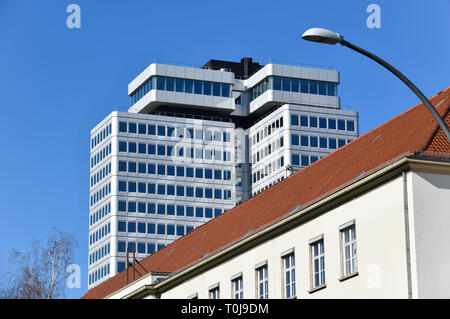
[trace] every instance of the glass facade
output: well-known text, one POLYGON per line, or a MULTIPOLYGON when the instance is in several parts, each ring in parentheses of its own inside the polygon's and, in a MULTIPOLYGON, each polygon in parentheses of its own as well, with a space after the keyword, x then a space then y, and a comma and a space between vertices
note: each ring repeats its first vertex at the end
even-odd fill
POLYGON ((291 78, 274 76, 268 76, 263 80, 256 85, 251 89, 251 99, 254 100, 263 93, 268 90, 275 90, 282 91, 299 93, 316 94, 328 96, 337 96, 337 84, 333 82, 317 81, 312 80, 291 78))
POLYGON ((188 79, 159 76, 153 76, 142 84, 130 97, 130 104, 133 105, 149 92, 154 89, 159 90, 176 92, 180 93, 197 94, 227 98, 231 97, 231 85, 226 83, 213 82, 188 79))

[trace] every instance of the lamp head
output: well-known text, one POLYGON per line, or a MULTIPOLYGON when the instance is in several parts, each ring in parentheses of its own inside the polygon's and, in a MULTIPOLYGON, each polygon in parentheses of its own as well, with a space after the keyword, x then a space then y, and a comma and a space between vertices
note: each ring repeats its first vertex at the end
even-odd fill
POLYGON ((302 38, 305 40, 322 43, 330 44, 334 44, 339 43, 343 40, 343 36, 339 34, 325 29, 319 28, 313 28, 309 29, 303 33, 302 38))

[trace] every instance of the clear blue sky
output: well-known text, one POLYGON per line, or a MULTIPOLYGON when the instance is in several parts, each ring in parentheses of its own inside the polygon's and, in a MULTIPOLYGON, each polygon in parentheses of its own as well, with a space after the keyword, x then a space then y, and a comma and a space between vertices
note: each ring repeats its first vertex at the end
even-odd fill
POLYGON ((150 1, 50 0, 44 1, 0 0, 0 182, 1 223, 0 240, 0 274, 8 270, 8 252, 12 247, 28 252, 34 239, 44 241, 53 226, 75 235, 79 245, 75 261, 82 267, 82 289, 69 289, 67 297, 78 298, 87 290, 89 173, 89 134, 91 129, 116 107, 128 108, 127 84, 154 60, 162 60, 201 65, 212 59, 238 61, 245 56, 253 57, 255 61, 266 64, 270 59, 336 67, 342 76, 339 91, 342 105, 357 109, 360 117, 360 135, 418 103, 417 98, 396 78, 378 65, 364 57, 341 46, 327 46, 301 40, 300 34, 310 27, 325 27, 340 33, 348 40, 384 58, 407 76, 429 97, 450 85, 449 39, 450 23, 450 1, 374 0, 343 1, 329 0, 305 1, 150 1), (69 29, 66 25, 66 6, 76 2, 81 8, 81 29, 69 29), (367 5, 377 3, 381 9, 381 29, 369 29, 366 25, 367 5))

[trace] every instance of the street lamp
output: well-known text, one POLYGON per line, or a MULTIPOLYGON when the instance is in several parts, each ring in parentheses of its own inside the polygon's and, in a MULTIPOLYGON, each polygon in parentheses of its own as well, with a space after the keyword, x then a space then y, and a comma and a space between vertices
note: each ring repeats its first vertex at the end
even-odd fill
POLYGON ((408 79, 400 72, 388 63, 377 56, 345 40, 343 36, 337 33, 321 28, 311 28, 303 33, 302 38, 305 40, 322 43, 331 44, 339 43, 364 55, 370 58, 385 67, 407 85, 418 97, 431 113, 437 122, 450 143, 450 132, 444 121, 433 106, 419 89, 408 79))

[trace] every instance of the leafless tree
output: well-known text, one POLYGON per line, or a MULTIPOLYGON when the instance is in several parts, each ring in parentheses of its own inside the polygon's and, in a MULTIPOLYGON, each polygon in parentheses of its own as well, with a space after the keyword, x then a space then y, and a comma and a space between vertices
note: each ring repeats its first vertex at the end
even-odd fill
POLYGON ((38 241, 33 242, 31 251, 26 253, 13 249, 10 254, 11 271, 4 276, 6 282, 0 290, 0 297, 12 299, 45 299, 64 298, 65 294, 65 285, 67 277, 66 267, 73 263, 74 252, 78 245, 73 235, 60 231, 54 228, 52 234, 48 237, 47 244, 43 245, 38 241))

